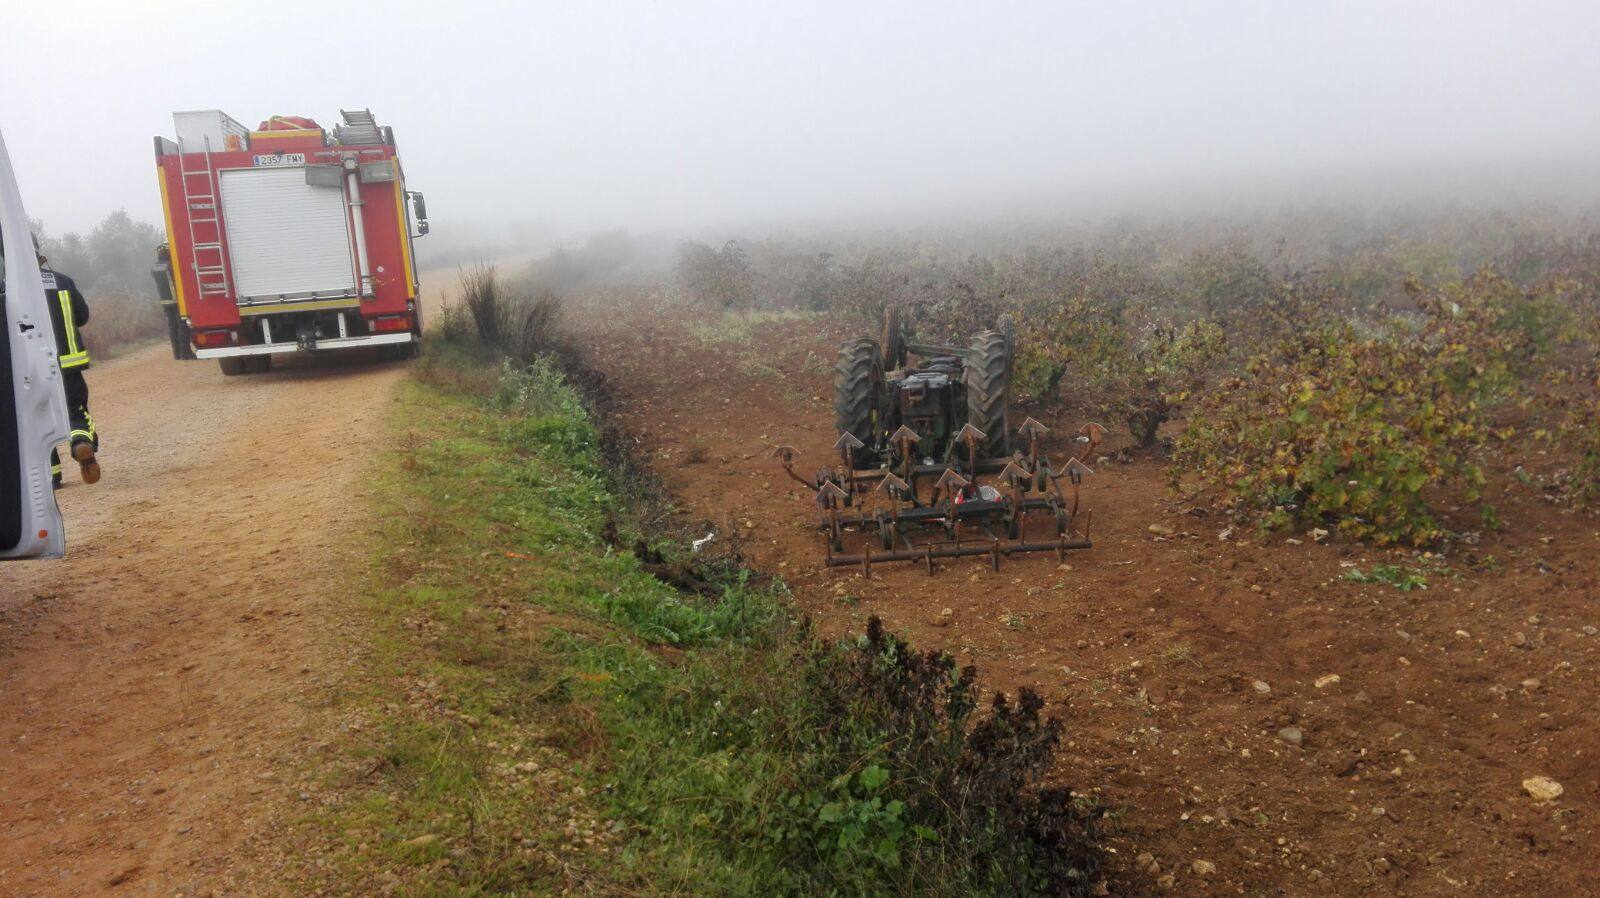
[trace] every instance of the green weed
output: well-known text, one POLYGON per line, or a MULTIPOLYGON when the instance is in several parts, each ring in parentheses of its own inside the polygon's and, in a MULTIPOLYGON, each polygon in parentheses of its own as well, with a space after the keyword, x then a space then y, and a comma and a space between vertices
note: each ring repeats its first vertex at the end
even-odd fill
POLYGON ((1428 585, 1426 571, 1418 568, 1403 568, 1397 565, 1385 564, 1377 564, 1365 572, 1357 568, 1346 571, 1342 576, 1344 580, 1357 583, 1376 583, 1385 584, 1404 592, 1415 590, 1425 590, 1428 585))
POLYGON ((732 344, 737 345, 747 345, 753 342, 756 333, 762 326, 805 320, 816 316, 811 313, 788 309, 772 310, 754 310, 726 311, 708 318, 697 320, 689 325, 690 333, 702 343, 711 346, 732 344))

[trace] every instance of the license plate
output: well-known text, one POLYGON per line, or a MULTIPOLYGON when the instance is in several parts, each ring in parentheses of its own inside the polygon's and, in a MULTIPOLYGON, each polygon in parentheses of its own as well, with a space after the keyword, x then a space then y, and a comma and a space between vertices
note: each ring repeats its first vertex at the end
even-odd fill
POLYGON ((286 153, 284 154, 262 155, 254 155, 254 166, 259 167, 270 167, 304 165, 307 157, 302 153, 286 153))

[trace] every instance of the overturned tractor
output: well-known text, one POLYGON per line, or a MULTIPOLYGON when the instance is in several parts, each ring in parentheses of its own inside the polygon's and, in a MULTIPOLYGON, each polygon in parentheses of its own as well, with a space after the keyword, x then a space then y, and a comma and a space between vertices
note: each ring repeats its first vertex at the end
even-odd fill
MULTIPOLYGON (((931 574, 937 558, 987 556, 997 571, 1004 555, 1038 551, 1066 552, 1090 547, 1087 512, 1080 517, 1079 487, 1090 470, 1076 455, 1057 467, 1040 447, 1049 429, 1031 417, 1023 420, 1013 441, 1008 405, 1016 341, 1009 320, 976 336, 966 348, 912 342, 894 310, 888 311, 879 337, 858 337, 842 344, 834 371, 838 464, 818 471, 810 480, 794 472, 797 449, 781 445, 775 452, 789 475, 814 491, 831 566, 859 565, 869 572, 874 562, 922 561, 931 574)), ((1105 431, 1091 423, 1078 432, 1084 455, 1091 458, 1105 431)))

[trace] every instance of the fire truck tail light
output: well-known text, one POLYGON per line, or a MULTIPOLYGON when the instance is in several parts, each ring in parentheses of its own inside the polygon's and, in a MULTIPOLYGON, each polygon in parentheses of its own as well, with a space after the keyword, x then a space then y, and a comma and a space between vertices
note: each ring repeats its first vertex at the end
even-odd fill
POLYGON ((371 325, 374 332, 395 332, 408 330, 411 326, 410 316, 386 316, 374 319, 371 325))
POLYGON ((197 331, 194 335, 195 345, 200 348, 211 348, 231 345, 235 339, 235 334, 229 331, 219 330, 197 331))

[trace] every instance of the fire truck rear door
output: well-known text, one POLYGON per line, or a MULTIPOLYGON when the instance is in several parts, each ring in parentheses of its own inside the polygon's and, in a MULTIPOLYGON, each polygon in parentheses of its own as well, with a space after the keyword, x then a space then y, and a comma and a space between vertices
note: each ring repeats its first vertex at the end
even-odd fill
POLYGON ((308 184, 304 165, 222 170, 221 174, 222 201, 236 296, 245 301, 356 293, 356 276, 343 188, 308 184))

